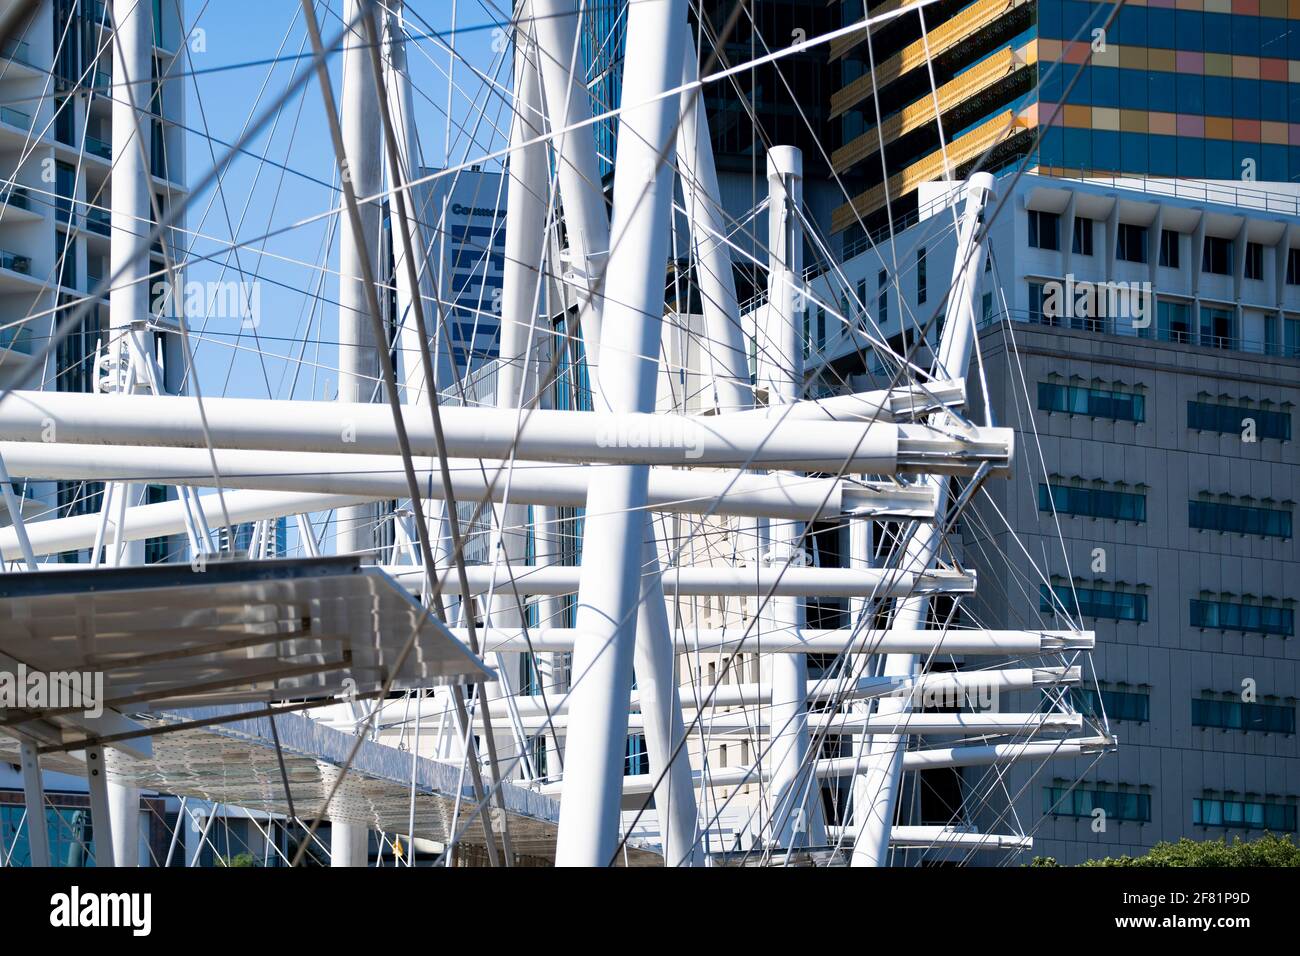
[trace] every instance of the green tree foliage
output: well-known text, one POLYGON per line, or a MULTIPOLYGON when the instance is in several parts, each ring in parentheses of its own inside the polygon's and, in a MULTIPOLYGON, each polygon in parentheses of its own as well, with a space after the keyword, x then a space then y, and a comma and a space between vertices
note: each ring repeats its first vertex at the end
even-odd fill
MULTIPOLYGON (((1175 843, 1160 842, 1144 855, 1136 857, 1126 855, 1085 861, 1081 866, 1090 867, 1300 867, 1300 847, 1295 846, 1290 835, 1282 837, 1270 833, 1254 841, 1243 841, 1237 836, 1230 844, 1224 839, 1209 841, 1195 841, 1184 837, 1175 843)), ((1055 867, 1061 865, 1052 857, 1035 857, 1029 865, 1035 867, 1055 867)))

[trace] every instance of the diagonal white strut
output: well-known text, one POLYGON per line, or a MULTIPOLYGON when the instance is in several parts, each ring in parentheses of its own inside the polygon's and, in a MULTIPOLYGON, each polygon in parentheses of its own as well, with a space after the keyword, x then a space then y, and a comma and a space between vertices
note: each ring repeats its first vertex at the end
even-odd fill
MULTIPOLYGON (((979 236, 983 210, 993 191, 992 175, 977 173, 967 183, 967 198, 957 238, 953 285, 939 342, 937 364, 939 377, 953 379, 965 375, 974 343, 976 304, 987 250, 979 236)), ((856 833, 851 863, 855 866, 880 866, 886 861, 904 763, 905 735, 878 734, 870 738, 870 750, 862 767, 862 779, 855 785, 854 826, 856 833)), ((948 496, 948 479, 932 475, 925 480, 936 486, 938 520, 931 524, 918 524, 907 542, 902 570, 923 570, 933 565, 939 547, 948 496)), ((921 627, 929 602, 925 597, 913 597, 900 602, 893 625, 903 630, 921 627)), ((884 677, 915 676, 919 658, 910 654, 890 654, 884 663, 884 677)), ((878 715, 900 715, 908 708, 907 698, 891 698, 880 701, 878 715)), ((939 412, 934 419, 947 417, 939 412)))
MULTIPOLYGON (((653 412, 655 402, 673 186, 671 155, 678 103, 659 96, 680 80, 683 26, 687 20, 685 0, 649 0, 627 7, 627 33, 638 40, 629 44, 625 58, 610 251, 604 275, 605 295, 596 399, 598 411, 653 412)), ((641 556, 635 542, 643 540, 648 469, 641 464, 612 469, 604 481, 590 488, 584 529, 577 617, 578 639, 572 663, 571 722, 565 754, 565 772, 556 855, 556 865, 608 866, 618 845, 627 726, 627 701, 632 685, 641 556)))

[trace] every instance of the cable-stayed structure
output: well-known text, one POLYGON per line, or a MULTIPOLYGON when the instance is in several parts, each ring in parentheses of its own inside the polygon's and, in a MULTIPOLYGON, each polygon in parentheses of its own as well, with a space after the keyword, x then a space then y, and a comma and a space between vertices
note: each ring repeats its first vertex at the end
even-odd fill
MULTIPOLYGON (((876 229, 861 234, 892 283, 923 282, 930 293, 906 311, 907 336, 885 332, 884 306, 844 276, 842 249, 813 215, 806 169, 831 159, 771 138, 760 110, 750 116, 762 156, 745 202, 716 158, 705 93, 732 88, 750 109, 745 77, 824 47, 843 46, 936 4, 884 5, 849 24, 769 46, 746 3, 719 20, 684 0, 484 2, 448 29, 418 2, 351 0, 297 6, 233 141, 210 135, 196 42, 204 17, 175 3, 39 4, 10 30, 11 43, 55 42, 48 71, 13 57, 5 102, 29 101, 28 128, 5 178, 3 217, 54 219, 61 256, 13 278, 0 397, 0 477, 10 522, 0 530, 0 661, 11 671, 89 676, 94 703, 27 699, 0 707, 0 757, 20 768, 27 821, 45 818, 47 773, 86 778, 94 864, 129 865, 138 857, 141 800, 180 800, 154 864, 237 856, 225 820, 246 817, 268 863, 609 866, 1003 864, 1027 859, 1038 822, 1015 812, 1020 793, 1048 767, 1088 767, 1117 746, 1104 712, 1080 712, 1073 690, 1092 685, 1094 635, 1012 528, 995 486, 1043 455, 993 415, 980 335, 997 282, 988 239, 1025 164, 995 166, 997 147, 953 161, 925 229, 935 253, 904 268, 876 229), (1040 627, 995 621, 979 598, 996 590, 1040 627), (826 326, 867 375, 821 360, 826 326), (319 164, 298 164, 293 141, 309 128, 319 164), (936 773, 958 796, 932 809, 936 773), (112 132, 107 158, 93 153, 100 127, 112 132), (746 57, 730 40, 748 17, 746 57)), ((28 862, 52 862, 46 829, 24 824, 28 862)), ((850 184, 829 177, 855 217, 850 184)), ((1023 375, 1012 401, 1033 408, 1023 375)))

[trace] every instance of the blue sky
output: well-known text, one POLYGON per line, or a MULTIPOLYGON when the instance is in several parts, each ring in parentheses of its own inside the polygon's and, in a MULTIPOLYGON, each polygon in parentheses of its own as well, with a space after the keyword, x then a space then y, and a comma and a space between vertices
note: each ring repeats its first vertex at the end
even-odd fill
MULTIPOLYGON (((242 328, 238 320, 195 317, 190 326, 203 339, 196 350, 204 394, 249 397, 332 397, 335 384, 336 283, 327 275, 322 286, 318 268, 330 220, 323 217, 263 240, 264 235, 319 216, 340 201, 332 186, 335 164, 317 80, 288 100, 280 115, 229 168, 220 190, 212 188, 192 197, 186 226, 204 236, 191 238, 191 255, 220 255, 188 268, 187 281, 209 281, 257 280, 260 293, 260 316, 256 329, 242 328), (221 251, 233 235, 250 244, 231 257, 221 251), (299 355, 305 338, 309 342, 299 368, 277 356, 299 355)), ((278 99, 311 52, 299 4, 290 0, 186 0, 186 15, 192 43, 182 69, 195 75, 186 81, 187 181, 194 185, 239 137, 250 117, 278 99)), ((500 125, 506 106, 498 90, 508 87, 508 68, 497 73, 498 91, 474 76, 471 67, 492 75, 505 47, 500 26, 503 6, 463 1, 457 5, 455 82, 450 149, 453 162, 462 162, 505 145, 489 119, 500 125), (475 115, 486 108, 486 117, 470 137, 475 115)), ((444 166, 447 149, 448 53, 444 45, 453 39, 451 2, 413 3, 408 30, 427 34, 408 48, 421 153, 427 166, 444 166)), ((341 0, 317 5, 326 39, 340 32, 341 0)), ((341 56, 335 55, 330 62, 337 97, 341 56)), ((336 250, 329 255, 330 268, 336 268, 336 250)))

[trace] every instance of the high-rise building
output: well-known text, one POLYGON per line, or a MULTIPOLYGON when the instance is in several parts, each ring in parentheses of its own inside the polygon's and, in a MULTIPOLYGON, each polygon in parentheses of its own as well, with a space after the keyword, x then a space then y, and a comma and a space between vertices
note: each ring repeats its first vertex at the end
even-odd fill
MULTIPOLYGON (((112 83, 121 61, 115 60, 111 5, 87 0, 46 0, 18 27, 0 54, 0 229, 0 386, 93 392, 111 372, 102 360, 110 348, 109 294, 104 292, 35 378, 21 374, 30 356, 47 342, 53 329, 111 273, 110 252, 115 226, 143 240, 156 221, 114 221, 110 199, 121 149, 142 149, 139 138, 123 145, 114 138, 112 83)), ((138 84, 140 125, 155 208, 164 213, 185 195, 183 80, 179 76, 186 39, 182 25, 184 4, 177 0, 139 4, 152 20, 152 83, 138 84)), ((86 866, 93 861, 95 842, 85 778, 46 772, 46 821, 52 859, 57 865, 86 866)), ((103 482, 18 480, 13 485, 26 519, 98 513, 104 500, 103 482)), ((147 324, 163 390, 177 395, 185 390, 180 338, 174 314, 185 298, 149 288, 150 314, 135 317, 147 324)), ((0 764, 0 830, 9 866, 29 861, 20 773, 7 764, 0 764)), ((176 799, 147 794, 141 798, 141 858, 161 860, 167 856, 169 829, 177 822, 176 799)), ((153 280, 166 274, 167 263, 183 257, 183 218, 150 250, 149 273, 153 280)), ((151 564, 184 557, 185 536, 148 538, 139 559, 151 564)), ((137 485, 140 504, 165 500, 170 490, 158 485, 137 485)), ((66 561, 83 561, 89 549, 63 555, 66 561)))
MULTIPOLYGON (((111 10, 105 3, 52 0, 42 3, 10 39, 0 69, 0 149, 6 158, 0 183, 0 383, 13 387, 29 355, 49 339, 51 332, 110 272, 111 233, 116 224, 143 239, 152 222, 113 223, 110 207, 115 164, 111 88, 114 71, 111 10)), ((184 91, 177 73, 184 46, 179 4, 155 0, 149 7, 153 37, 153 82, 140 90, 148 118, 140 124, 156 208, 164 213, 184 195, 184 91)), ((39 380, 28 380, 25 386, 89 393, 107 373, 101 361, 109 348, 109 297, 106 292, 59 347, 39 380)), ((148 324, 165 391, 183 390, 183 361, 174 313, 184 297, 150 289, 151 314, 138 316, 148 324)), ((40 514, 53 507, 61 515, 93 513, 101 507, 101 482, 34 482, 18 482, 25 509, 40 514)), ((151 249, 149 274, 159 278, 182 249, 183 220, 151 249)), ((150 557, 176 556, 176 549, 164 538, 145 547, 150 557)), ((148 501, 158 500, 155 490, 146 489, 148 501)), ((120 148, 141 149, 139 140, 120 148)))
MULTIPOLYGON (((431 302, 434 288, 437 299, 447 304, 445 314, 426 305, 426 322, 435 345, 435 372, 439 390, 458 397, 460 387, 471 387, 477 373, 490 366, 499 353, 501 297, 506 229, 506 180, 499 171, 488 171, 475 167, 438 176, 414 190, 414 214, 421 224, 429 256, 424 287, 425 302, 431 302)), ((416 361, 419 357, 403 355, 404 360, 416 361)), ((425 169, 422 178, 437 171, 425 169)))
MULTIPOLYGON (((840 70, 839 87, 830 100, 830 113, 839 125, 832 165, 839 175, 860 175, 865 187, 834 211, 832 226, 851 244, 865 234, 914 219, 919 186, 946 176, 962 177, 976 164, 991 172, 1020 161, 1045 173, 1069 175, 1123 174, 1247 181, 1292 181, 1300 177, 1299 103, 1291 85, 1300 70, 1300 37, 1293 8, 1283 0, 1238 4, 1209 0, 1122 5, 1108 26, 1115 5, 1073 0, 954 0, 929 5, 833 43, 829 54, 840 70)), ((841 2, 842 24, 857 22, 864 16, 864 0, 841 2)), ((887 13, 895 3, 866 3, 867 16, 887 13)))
MULTIPOLYGON (((1213 184, 1142 179, 1081 180, 1006 173, 997 180, 999 213, 988 218, 989 268, 983 279, 978 354, 968 372, 968 416, 1016 430, 1017 466, 1009 481, 991 481, 961 517, 953 550, 979 577, 978 598, 962 607, 955 626, 1092 629, 1096 634, 1093 667, 1070 692, 1076 711, 1107 722, 1120 744, 1116 754, 1053 762, 1031 777, 1031 765, 1014 764, 1000 783, 1012 800, 981 802, 990 780, 983 768, 923 772, 900 802, 908 823, 970 824, 992 833, 1007 824, 1007 803, 1020 820, 1034 820, 1034 854, 1070 862, 1142 851, 1158 841, 1297 831, 1300 761, 1296 722, 1300 659, 1294 642, 1300 559, 1293 528, 1298 457, 1293 429, 1300 384, 1300 191, 1285 184, 1213 184)), ((870 387, 890 371, 862 359, 865 332, 877 330, 924 368, 942 311, 955 249, 949 191, 923 189, 920 221, 844 265, 844 280, 824 274, 813 281, 815 300, 833 305, 858 294, 872 317, 850 308, 847 326, 814 304, 811 364, 816 391, 870 387), (882 280, 880 263, 897 263, 882 280)), ((1033 712, 1038 690, 998 702, 1002 711, 1033 712)))

